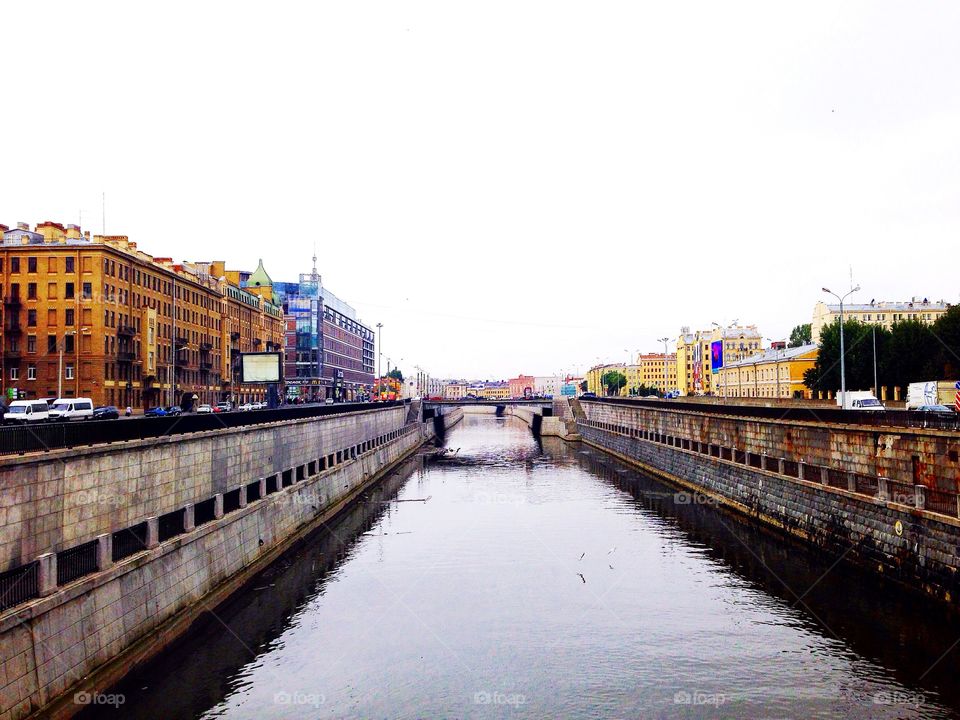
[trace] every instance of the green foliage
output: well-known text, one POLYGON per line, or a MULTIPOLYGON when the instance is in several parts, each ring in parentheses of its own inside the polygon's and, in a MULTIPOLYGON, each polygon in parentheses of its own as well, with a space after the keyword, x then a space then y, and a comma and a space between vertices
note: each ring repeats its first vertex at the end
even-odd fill
MULTIPOLYGON (((844 331, 846 378, 847 390, 863 390, 873 387, 873 326, 854 320, 845 320, 843 325, 844 331)), ((822 329, 820 341, 820 347, 814 368, 807 371, 804 377, 805 384, 813 390, 836 391, 841 388, 840 357, 840 324, 838 320, 822 329)), ((884 357, 891 333, 882 327, 876 327, 877 360, 884 357)), ((881 378, 881 384, 892 384, 881 378)))
POLYGON ((810 323, 806 323, 794 327, 791 332, 788 344, 788 347, 798 347, 812 342, 812 332, 810 323))
POLYGON ((627 379, 625 375, 618 371, 608 371, 601 376, 601 383, 604 387, 607 395, 615 395, 619 394, 619 390, 626 385, 627 379))
POLYGON ((584 380, 579 383, 581 392, 587 392, 588 390, 588 380, 584 380))
POLYGON ((936 320, 932 328, 932 334, 936 342, 933 357, 933 361, 937 369, 937 374, 927 379, 952 380, 960 379, 960 306, 952 306, 936 320))
POLYGON ((398 369, 392 369, 386 376, 396 380, 402 383, 403 381, 403 377, 402 372, 398 369))
POLYGON ((651 387, 641 384, 639 387, 631 388, 630 391, 631 396, 640 397, 644 397, 650 395, 661 396, 661 391, 659 388, 651 387))

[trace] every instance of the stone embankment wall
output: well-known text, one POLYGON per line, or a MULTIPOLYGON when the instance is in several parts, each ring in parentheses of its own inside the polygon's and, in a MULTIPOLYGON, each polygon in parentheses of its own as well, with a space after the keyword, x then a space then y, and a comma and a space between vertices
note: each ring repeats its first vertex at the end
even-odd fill
MULTIPOLYGON (((897 454, 920 452, 922 447, 952 447, 960 438, 918 436, 910 432, 877 444, 873 431, 854 427, 799 427, 799 423, 777 428, 775 423, 712 416, 684 417, 679 413, 619 407, 584 401, 585 418, 577 420, 583 440, 680 486, 703 494, 710 501, 722 504, 939 599, 955 603, 960 597, 958 578, 960 535, 956 496, 861 473, 880 467, 890 472, 913 464, 897 454), (815 459, 830 466, 806 462, 815 459)), ((696 496, 680 493, 677 502, 697 502, 696 496)))
MULTIPOLYGON (((15 488, 4 488, 7 514, 15 509, 24 537, 13 551, 6 542, 7 560, 46 551, 40 558, 42 597, 0 613, 0 719, 14 720, 39 711, 45 716, 68 717, 84 708, 72 701, 76 694, 102 692, 134 665, 156 654, 203 612, 214 607, 306 533, 337 513, 367 486, 412 453, 433 434, 432 423, 405 423, 404 407, 222 431, 90 450, 21 461, 22 476, 14 463, 3 463, 4 480, 15 488), (57 552, 62 543, 87 540, 96 535, 97 571, 65 584, 57 583, 57 552), (145 549, 114 561, 111 546, 123 536, 111 532, 140 520, 147 529, 145 549), (181 523, 166 540, 156 514, 166 512, 181 523), (200 506, 213 510, 201 517, 200 506)), ((4 539, 9 540, 10 528, 3 527, 4 539)))

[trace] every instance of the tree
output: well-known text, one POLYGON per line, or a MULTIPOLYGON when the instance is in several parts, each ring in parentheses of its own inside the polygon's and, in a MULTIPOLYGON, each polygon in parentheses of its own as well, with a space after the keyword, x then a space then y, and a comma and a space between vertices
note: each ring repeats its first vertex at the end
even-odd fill
POLYGON ((608 395, 615 395, 619 394, 619 390, 626 385, 627 380, 625 375, 617 371, 608 371, 602 375, 601 380, 602 385, 605 386, 608 395))
POLYGON ((941 379, 944 365, 938 365, 938 356, 941 346, 931 328, 920 320, 910 319, 894 323, 882 355, 878 346, 881 385, 905 388, 909 383, 937 379, 941 379))
POLYGON ((795 326, 791 332, 788 344, 788 347, 798 347, 812 342, 812 332, 810 323, 795 326))
POLYGON ((960 305, 951 307, 933 323, 931 334, 934 336, 936 350, 933 357, 936 367, 936 374, 928 379, 951 380, 960 379, 960 305))
POLYGON ((580 382, 580 388, 581 392, 587 392, 588 390, 588 380, 584 380, 580 382))
POLYGON ((395 368, 388 373, 386 377, 392 378, 402 383, 403 381, 403 376, 400 370, 395 368))
MULTIPOLYGON (((873 326, 865 324, 857 320, 845 320, 843 325, 844 331, 846 385, 848 390, 861 390, 873 387, 873 344, 872 340, 873 326)), ((835 392, 841 389, 839 318, 821 331, 820 346, 814 367, 804 374, 804 383, 812 390, 830 391, 835 392)), ((877 358, 885 358, 891 332, 878 326, 876 330, 877 358)), ((891 385, 889 381, 881 380, 882 384, 891 385)))

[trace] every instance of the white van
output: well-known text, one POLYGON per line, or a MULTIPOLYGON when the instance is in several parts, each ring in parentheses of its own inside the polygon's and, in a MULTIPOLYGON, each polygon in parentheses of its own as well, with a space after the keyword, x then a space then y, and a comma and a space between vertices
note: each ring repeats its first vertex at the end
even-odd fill
POLYGON ((91 398, 57 398, 48 412, 50 420, 60 420, 67 421, 77 419, 83 420, 92 418, 93 414, 93 404, 91 398))
POLYGON ((845 401, 841 402, 844 394, 838 391, 836 395, 836 404, 844 409, 850 409, 872 411, 886 411, 885 407, 870 391, 847 391, 845 401))
POLYGON ((47 403, 42 400, 20 400, 11 402, 8 410, 3 417, 5 423, 47 422, 49 418, 49 409, 47 403))

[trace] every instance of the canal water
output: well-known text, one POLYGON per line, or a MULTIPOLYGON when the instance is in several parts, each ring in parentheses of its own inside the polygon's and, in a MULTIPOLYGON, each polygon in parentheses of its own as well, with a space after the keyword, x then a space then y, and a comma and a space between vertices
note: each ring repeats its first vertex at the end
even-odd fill
POLYGON ((796 544, 761 531, 718 508, 647 477, 590 448, 553 439, 537 442, 519 420, 468 415, 446 438, 451 458, 409 461, 336 522, 262 574, 249 587, 201 621, 184 640, 110 691, 124 696, 120 708, 90 707, 86 717, 161 718, 932 718, 958 717, 957 647, 960 625, 946 610, 796 544))

